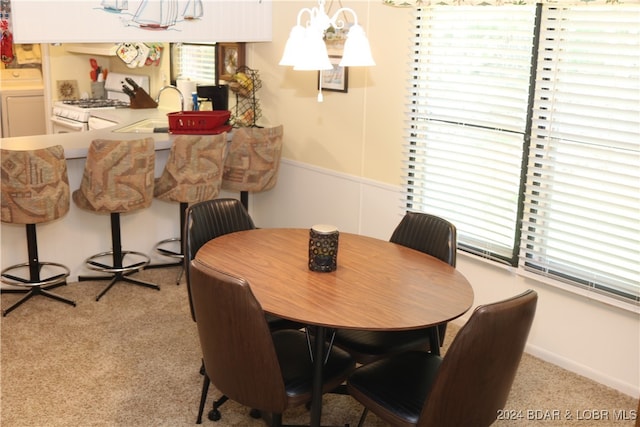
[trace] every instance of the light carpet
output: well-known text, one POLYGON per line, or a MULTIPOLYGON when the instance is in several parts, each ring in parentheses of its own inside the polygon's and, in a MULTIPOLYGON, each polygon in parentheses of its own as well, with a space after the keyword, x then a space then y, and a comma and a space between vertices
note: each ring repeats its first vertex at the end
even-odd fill
MULTIPOLYGON (((190 316, 185 284, 175 285, 178 268, 140 271, 136 276, 160 284, 160 291, 123 283, 116 284, 99 302, 94 300, 106 282, 79 282, 58 288, 54 292, 77 301, 77 306, 73 307, 40 296, 33 298, 1 320, 0 425, 4 427, 131 426, 190 426, 195 423, 202 381, 199 371, 201 359, 196 327, 190 316)), ((638 400, 525 354, 503 415, 509 419, 497 421, 494 426, 634 426, 633 419, 615 420, 615 416, 632 419, 638 400)), ((323 410, 323 425, 357 425, 362 408, 352 397, 341 395, 325 395, 323 410)), ((219 393, 211 386, 203 424, 211 426, 264 426, 263 421, 251 419, 248 408, 229 401, 221 407, 222 419, 215 423, 205 417, 219 393)), ((286 411, 283 422, 308 424, 309 412, 303 406, 286 411)), ((18 294, 4 293, 0 301, 4 309, 19 298, 18 294)), ((365 426, 382 426, 387 425, 370 413, 365 426)), ((450 326, 445 344, 450 343, 458 329, 450 326)))

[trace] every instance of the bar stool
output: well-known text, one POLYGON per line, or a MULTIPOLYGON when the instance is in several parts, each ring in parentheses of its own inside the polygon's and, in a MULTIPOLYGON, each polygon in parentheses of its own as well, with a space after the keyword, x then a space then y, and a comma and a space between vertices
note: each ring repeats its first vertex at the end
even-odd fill
POLYGON ((175 282, 179 285, 184 269, 183 263, 184 253, 182 246, 184 239, 185 214, 189 204, 213 199, 218 196, 222 181, 222 171, 226 150, 227 133, 222 133, 215 135, 179 135, 174 139, 166 165, 161 176, 155 180, 154 195, 159 200, 179 203, 180 215, 180 236, 163 240, 157 243, 154 248, 156 252, 164 256, 176 258, 177 262, 161 264, 150 264, 145 268, 156 268, 172 266, 182 266, 175 282))
POLYGON ((96 302, 115 284, 121 281, 158 290, 158 285, 128 276, 144 268, 151 261, 148 256, 140 252, 122 250, 121 238, 120 215, 150 207, 153 196, 155 153, 153 138, 135 140, 94 140, 90 145, 80 188, 72 193, 73 200, 79 208, 101 214, 110 213, 112 250, 96 254, 86 259, 85 264, 89 269, 108 274, 107 276, 79 276, 79 281, 92 280, 108 280, 109 284, 97 295, 96 302), (100 260, 111 257, 111 264, 106 264, 100 260))
POLYGON ((248 211, 248 193, 266 191, 274 187, 277 181, 283 142, 283 124, 272 128, 244 127, 235 130, 229 148, 229 152, 225 161, 222 183, 222 189, 233 191, 239 191, 241 195, 241 201, 248 211))
POLYGON ((18 292, 26 292, 25 296, 3 311, 3 317, 34 296, 41 295, 74 306, 76 302, 52 293, 48 289, 67 284, 67 278, 70 274, 69 268, 59 263, 40 261, 38 256, 36 224, 50 222, 62 217, 68 212, 70 203, 67 167, 63 147, 58 145, 42 149, 19 151, 0 149, 1 163, 1 222, 13 224, 24 224, 26 228, 27 245, 29 262, 13 265, 2 270, 1 275, 1 283, 27 288, 18 292), (45 272, 52 275, 42 277, 45 272))

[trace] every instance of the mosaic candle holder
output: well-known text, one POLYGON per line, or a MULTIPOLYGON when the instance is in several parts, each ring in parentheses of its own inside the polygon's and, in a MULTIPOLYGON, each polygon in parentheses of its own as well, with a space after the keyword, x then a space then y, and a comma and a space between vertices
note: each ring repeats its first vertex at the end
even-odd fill
POLYGON ((329 225, 320 224, 314 226, 310 229, 309 250, 309 270, 317 272, 331 272, 337 270, 337 258, 339 233, 337 227, 329 225))

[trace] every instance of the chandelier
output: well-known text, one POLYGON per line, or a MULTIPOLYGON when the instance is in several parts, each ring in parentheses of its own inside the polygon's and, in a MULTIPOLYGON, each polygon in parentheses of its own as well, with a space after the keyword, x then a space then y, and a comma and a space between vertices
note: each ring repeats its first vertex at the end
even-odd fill
POLYGON ((318 0, 318 7, 300 9, 297 17, 297 23, 292 29, 288 38, 282 58, 278 65, 293 66, 293 70, 332 70, 333 66, 330 61, 325 41, 325 33, 329 30, 346 30, 347 24, 344 20, 339 19, 340 13, 346 17, 347 12, 353 16, 354 24, 349 26, 342 57, 339 66, 345 67, 350 66, 371 66, 375 65, 368 40, 363 29, 358 23, 357 15, 352 9, 341 7, 330 18, 325 10, 325 0, 318 0), (301 23, 305 14, 308 14, 308 19, 304 25, 301 23))

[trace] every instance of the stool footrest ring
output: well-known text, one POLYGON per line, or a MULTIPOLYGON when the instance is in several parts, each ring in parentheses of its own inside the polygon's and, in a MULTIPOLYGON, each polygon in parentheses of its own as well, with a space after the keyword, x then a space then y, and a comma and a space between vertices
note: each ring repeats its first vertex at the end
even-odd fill
POLYGON ((182 259, 185 257, 180 249, 181 243, 178 247, 179 252, 175 251, 163 246, 178 242, 182 242, 180 238, 169 238, 171 239, 166 239, 159 242, 154 246, 154 250, 158 253, 164 256, 182 259))
POLYGON ((9 307, 2 311, 4 317, 28 300, 35 296, 39 295, 59 301, 75 307, 76 305, 75 301, 55 294, 46 289, 67 284, 66 280, 70 273, 69 268, 64 265, 58 263, 38 261, 34 266, 38 268, 38 273, 43 273, 43 267, 51 270, 51 275, 43 279, 31 279, 30 271, 33 266, 29 263, 25 263, 13 265, 6 268, 1 272, 1 282, 7 284, 20 287, 26 290, 26 294, 20 299, 9 307), (22 277, 11 273, 21 269, 26 269, 26 277, 22 277))
POLYGON ((29 263, 23 263, 10 266, 2 270, 0 282, 11 285, 25 287, 44 287, 66 282, 66 278, 71 274, 69 268, 62 264, 50 262, 38 262, 38 266, 41 271, 43 266, 49 266, 60 272, 50 275, 49 277, 35 281, 30 278, 26 278, 12 274, 10 272, 21 269, 27 269, 27 276, 30 265, 29 263))
POLYGON ((120 264, 122 264, 122 262, 127 255, 135 256, 142 259, 140 261, 127 265, 109 265, 98 262, 98 259, 108 256, 112 256, 113 258, 114 252, 112 251, 99 253, 88 258, 85 261, 87 268, 96 271, 115 274, 118 273, 125 273, 138 271, 142 269, 150 263, 150 258, 144 253, 132 251, 121 251, 122 256, 120 264))
POLYGON ((97 302, 117 283, 122 281, 149 288, 160 290, 160 287, 156 284, 128 276, 141 270, 150 263, 150 258, 145 254, 133 251, 121 251, 116 254, 114 251, 107 251, 91 256, 85 260, 86 266, 90 269, 109 274, 106 276, 99 276, 95 277, 89 276, 78 276, 78 281, 97 280, 109 280, 108 284, 96 297, 97 302), (123 265, 124 258, 128 255, 138 257, 140 261, 127 265, 123 265), (99 258, 110 256, 114 265, 108 265, 97 261, 99 258), (120 257, 119 261, 117 258, 118 254, 120 257))

